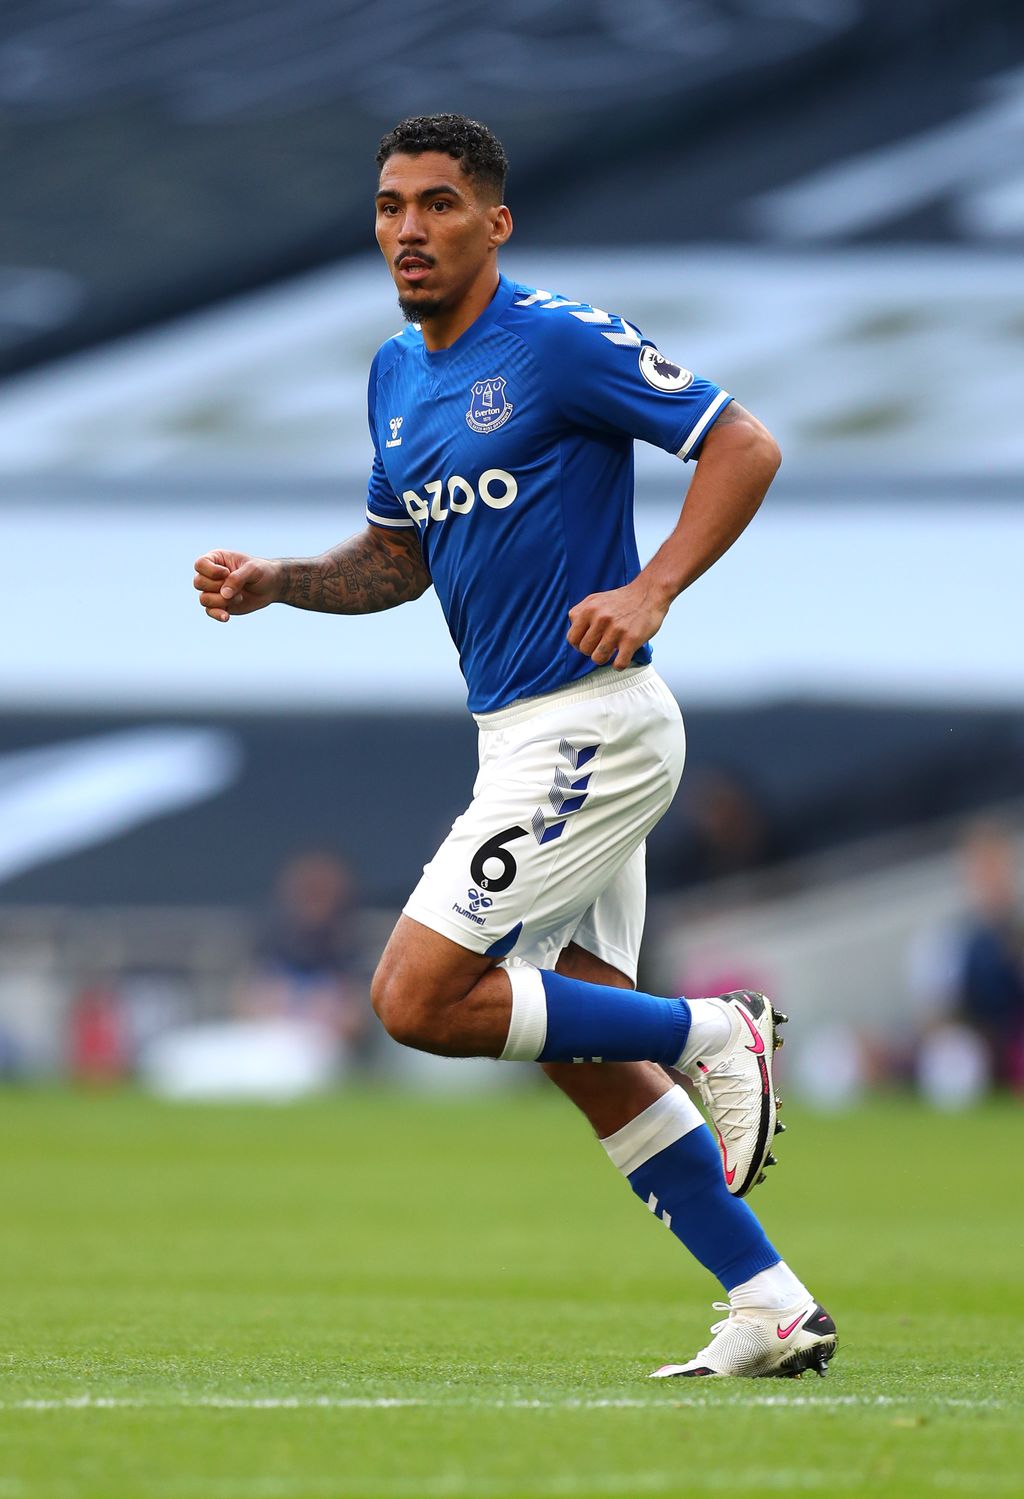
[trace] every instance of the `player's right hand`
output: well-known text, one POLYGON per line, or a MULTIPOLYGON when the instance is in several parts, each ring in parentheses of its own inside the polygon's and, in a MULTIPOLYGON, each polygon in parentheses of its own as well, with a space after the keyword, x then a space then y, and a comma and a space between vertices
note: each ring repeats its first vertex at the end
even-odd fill
POLYGON ((252 613, 276 601, 278 597, 279 571, 276 561, 216 549, 196 559, 193 586, 199 593, 199 602, 209 617, 226 623, 231 616, 252 613))

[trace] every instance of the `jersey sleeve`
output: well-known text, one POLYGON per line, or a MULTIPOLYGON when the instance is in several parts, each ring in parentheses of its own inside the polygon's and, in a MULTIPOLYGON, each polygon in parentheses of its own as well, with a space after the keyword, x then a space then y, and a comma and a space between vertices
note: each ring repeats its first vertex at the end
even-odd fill
POLYGON ((670 360, 625 320, 596 308, 566 306, 546 315, 560 319, 560 327, 550 324, 542 355, 548 382, 565 418, 579 425, 618 432, 647 442, 684 459, 696 457, 704 436, 733 397, 725 390, 670 360))
POLYGON ((414 523, 389 484, 375 437, 374 438, 374 459, 368 483, 366 518, 372 524, 389 529, 394 528, 413 527, 414 523))
POLYGON ((377 372, 377 357, 371 367, 368 389, 368 422, 374 453, 373 462, 369 478, 366 508, 366 518, 371 524, 388 529, 413 527, 414 523, 401 500, 396 496, 388 480, 381 455, 379 439, 377 434, 375 416, 377 372))

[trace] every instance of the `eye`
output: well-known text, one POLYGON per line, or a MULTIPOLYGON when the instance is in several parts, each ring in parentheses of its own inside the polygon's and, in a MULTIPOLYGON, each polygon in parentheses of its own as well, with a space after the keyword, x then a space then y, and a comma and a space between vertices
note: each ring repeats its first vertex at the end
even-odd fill
POLYGON ((451 206, 447 200, 436 200, 431 206, 434 211, 445 211, 451 206))

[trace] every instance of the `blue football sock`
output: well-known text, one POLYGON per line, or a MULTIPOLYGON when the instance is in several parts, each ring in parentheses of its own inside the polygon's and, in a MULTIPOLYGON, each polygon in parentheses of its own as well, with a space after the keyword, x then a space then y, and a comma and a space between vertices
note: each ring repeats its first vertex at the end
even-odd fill
POLYGON ((686 1000, 657 997, 641 992, 580 981, 548 970, 539 973, 546 1007, 546 1030, 538 1060, 547 1062, 652 1060, 668 1066, 675 1065, 684 1047, 690 1027, 690 1009, 686 1000))
POLYGON ((675 1087, 615 1134, 602 1141, 613 1162, 625 1174, 634 1192, 728 1291, 779 1262, 781 1258, 746 1203, 732 1196, 725 1185, 719 1151, 700 1113, 681 1087, 675 1087))

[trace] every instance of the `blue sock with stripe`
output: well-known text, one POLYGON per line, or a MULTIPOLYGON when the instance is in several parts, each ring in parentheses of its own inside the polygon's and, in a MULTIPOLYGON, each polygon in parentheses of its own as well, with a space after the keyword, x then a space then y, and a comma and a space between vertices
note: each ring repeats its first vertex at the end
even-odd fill
POLYGON ((633 1191, 681 1242, 720 1282, 727 1293, 781 1260, 748 1205, 730 1194, 725 1183, 719 1151, 700 1113, 681 1087, 677 1085, 617 1132, 601 1141, 612 1161, 626 1176, 633 1191))
POLYGON ((675 1066, 685 1046, 692 1018, 687 1000, 660 997, 633 990, 600 985, 521 965, 509 969, 513 998, 512 1020, 503 1059, 528 1059, 546 1062, 649 1060, 675 1066))

